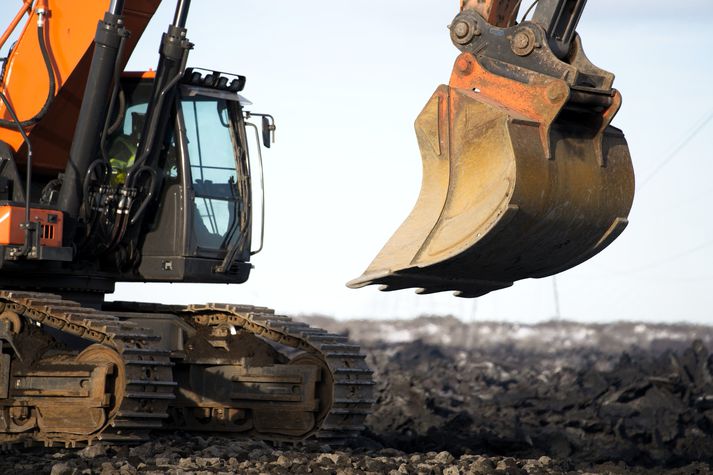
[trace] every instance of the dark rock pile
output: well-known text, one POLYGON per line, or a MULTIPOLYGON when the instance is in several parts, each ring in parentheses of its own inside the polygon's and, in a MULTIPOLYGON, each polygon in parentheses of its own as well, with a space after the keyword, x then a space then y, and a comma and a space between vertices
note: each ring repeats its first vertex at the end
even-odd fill
POLYGON ((670 352, 656 355, 640 352, 615 356, 591 350, 585 353, 578 350, 551 355, 512 351, 508 347, 486 353, 414 343, 370 348, 378 381, 378 405, 367 421, 373 438, 386 446, 408 451, 448 450, 452 453, 483 453, 533 458, 545 455, 560 460, 594 463, 616 460, 646 467, 683 465, 695 461, 713 462, 713 387, 711 373, 712 359, 700 341, 681 354, 670 352))
POLYGON ((154 440, 139 446, 96 445, 79 450, 30 448, 16 449, 0 455, 0 473, 50 473, 54 475, 102 474, 107 475, 157 474, 290 473, 485 475, 604 474, 708 474, 713 460, 713 358, 706 348, 713 348, 713 327, 627 324, 594 325, 554 322, 533 326, 491 323, 465 324, 453 319, 426 318, 408 322, 338 322, 318 318, 318 325, 349 334, 362 345, 375 372, 377 402, 364 435, 347 447, 331 447, 310 443, 300 446, 277 446, 228 438, 183 434, 158 434, 154 440))

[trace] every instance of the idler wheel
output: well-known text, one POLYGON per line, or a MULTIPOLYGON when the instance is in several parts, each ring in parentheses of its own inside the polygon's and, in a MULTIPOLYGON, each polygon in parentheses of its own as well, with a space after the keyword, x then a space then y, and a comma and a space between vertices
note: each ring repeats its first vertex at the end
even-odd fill
POLYGON ((0 324, 8 321, 10 325, 10 329, 13 334, 18 334, 22 327, 21 320, 18 314, 10 310, 4 310, 0 315, 0 324))
POLYGON ((126 380, 126 368, 122 357, 112 348, 99 344, 95 344, 88 347, 77 356, 77 362, 81 363, 98 364, 110 364, 113 369, 107 377, 107 384, 106 393, 111 395, 111 399, 107 419, 113 417, 121 406, 125 394, 126 380))
POLYGON ((292 359, 288 364, 291 365, 317 366, 321 369, 321 377, 320 381, 317 385, 315 396, 320 400, 320 405, 319 410, 315 416, 318 427, 332 408, 334 396, 334 381, 331 372, 326 363, 318 357, 309 353, 301 353, 292 359))

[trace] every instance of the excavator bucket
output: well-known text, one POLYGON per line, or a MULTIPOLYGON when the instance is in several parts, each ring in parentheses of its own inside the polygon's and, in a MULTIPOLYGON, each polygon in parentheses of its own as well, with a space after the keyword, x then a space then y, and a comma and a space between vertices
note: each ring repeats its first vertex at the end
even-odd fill
POLYGON ((634 177, 628 147, 622 132, 609 125, 622 100, 616 89, 607 97, 579 94, 563 80, 529 71, 525 82, 489 72, 468 52, 457 59, 449 86, 440 85, 414 123, 423 162, 422 188, 414 209, 362 275, 348 284, 352 289, 378 283, 383 291, 415 287, 418 293, 453 291, 460 297, 475 297, 512 285, 514 281, 530 277, 544 277, 563 271, 592 257, 608 245, 625 229, 634 194, 634 177), (592 107, 592 100, 602 103, 592 107))

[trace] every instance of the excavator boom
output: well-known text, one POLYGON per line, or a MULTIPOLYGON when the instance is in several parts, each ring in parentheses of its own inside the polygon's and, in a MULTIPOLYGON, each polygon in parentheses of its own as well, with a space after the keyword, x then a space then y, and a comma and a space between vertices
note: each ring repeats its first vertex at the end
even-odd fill
MULTIPOLYGON (((74 1, 59 1, 45 0, 38 2, 24 0, 18 14, 5 31, 0 42, 1 48, 25 16, 24 26, 17 41, 12 47, 4 66, 0 89, 10 102, 20 120, 34 122, 25 129, 31 138, 35 158, 34 166, 38 172, 57 173, 65 169, 90 65, 97 23, 110 6, 110 0, 74 1), (41 42, 48 56, 42 53, 41 42), (51 75, 47 69, 48 59, 51 75)), ((132 33, 126 40, 122 62, 123 68, 149 22, 160 5, 161 0, 124 0, 124 26, 132 33)), ((0 127, 0 140, 8 144, 18 154, 17 161, 21 164, 26 151, 22 135, 10 123, 10 127, 0 127)), ((0 120, 12 121, 11 115, 4 103, 0 105, 0 120)))

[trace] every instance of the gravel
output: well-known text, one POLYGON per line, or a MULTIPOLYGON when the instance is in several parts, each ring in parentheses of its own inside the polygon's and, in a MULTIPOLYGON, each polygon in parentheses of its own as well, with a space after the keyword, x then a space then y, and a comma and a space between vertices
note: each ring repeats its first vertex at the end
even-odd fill
POLYGON ((129 446, 99 444, 81 449, 12 448, 0 457, 0 473, 103 474, 176 474, 261 473, 420 474, 650 474, 708 474, 713 460, 713 360, 707 349, 713 346, 713 327, 628 324, 594 325, 554 322, 532 326, 493 323, 466 324, 452 318, 424 318, 403 322, 335 321, 321 317, 310 317, 310 323, 347 334, 362 345, 375 372, 377 404, 367 420, 367 432, 347 447, 328 447, 312 442, 291 446, 182 433, 160 433, 145 445, 129 446))

